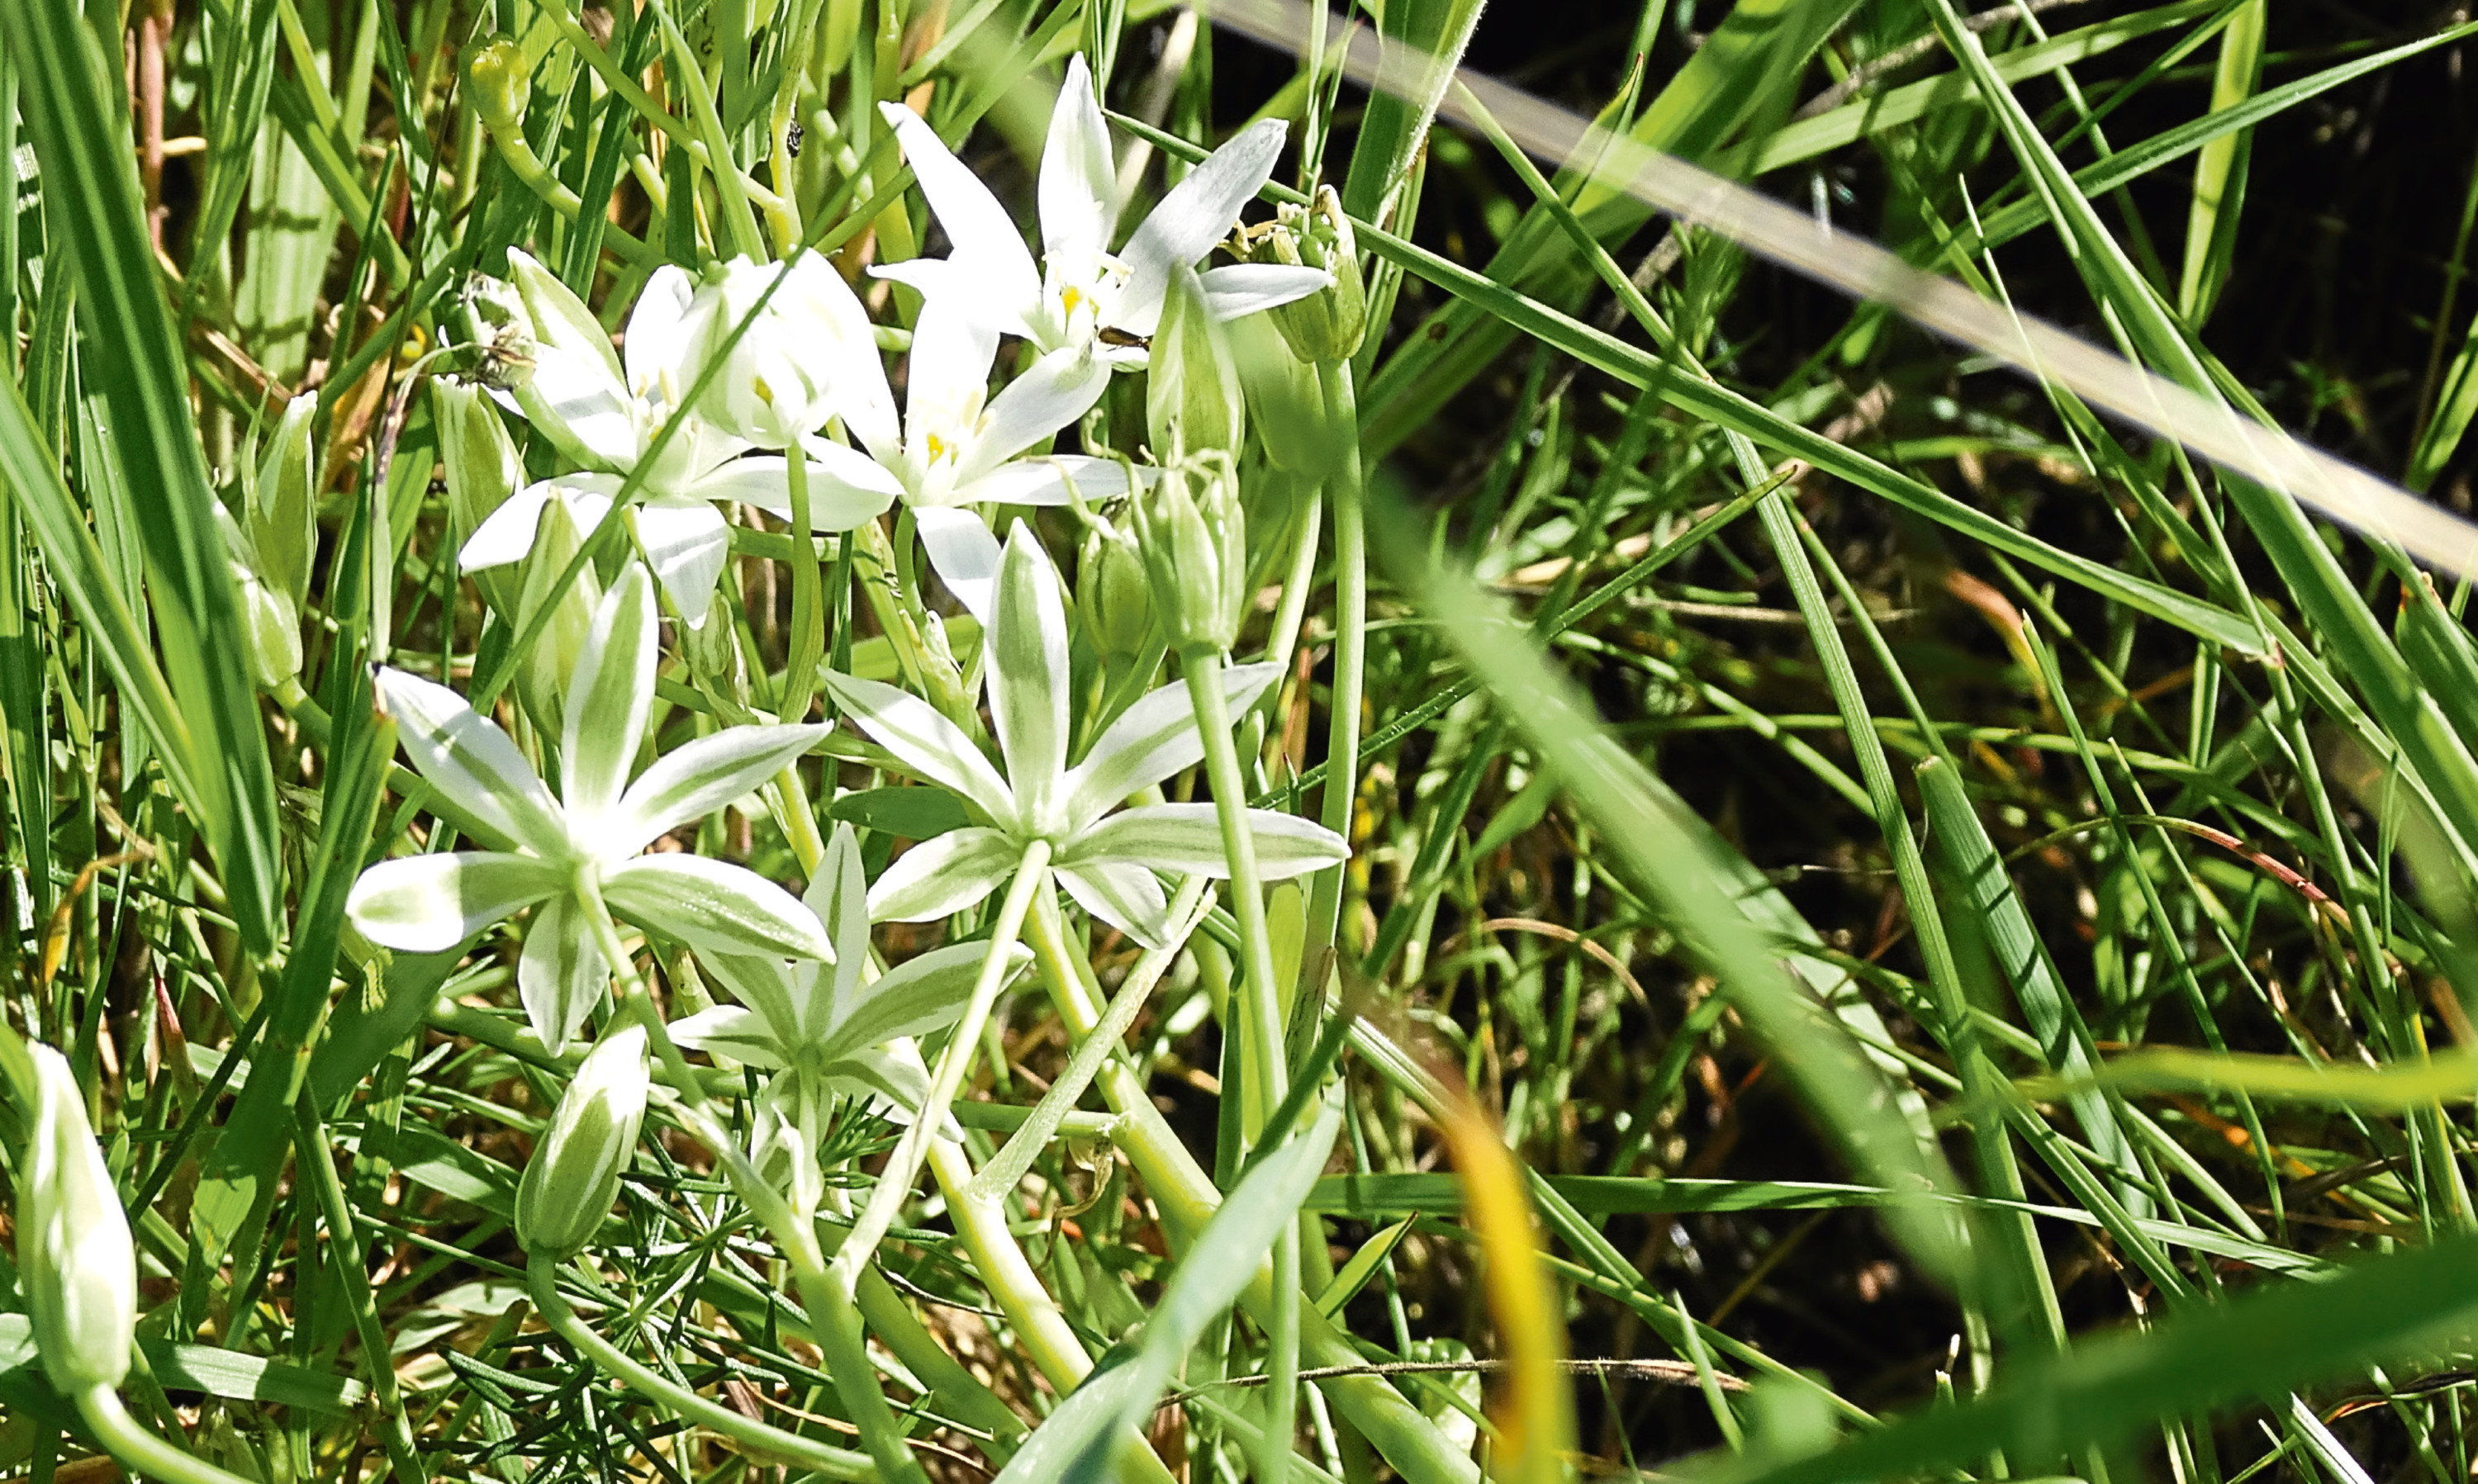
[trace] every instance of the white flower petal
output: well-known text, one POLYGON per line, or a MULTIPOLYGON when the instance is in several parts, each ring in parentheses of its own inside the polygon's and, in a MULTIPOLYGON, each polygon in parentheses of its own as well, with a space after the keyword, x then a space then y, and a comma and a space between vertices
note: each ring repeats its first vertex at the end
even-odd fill
POLYGON ((953 245, 953 257, 993 285, 993 291, 1026 304, 1036 301, 1040 291, 1040 275, 1016 224, 1004 207, 973 171, 965 166, 919 115, 897 104, 881 103, 880 112, 895 128, 921 189, 953 245))
POLYGON ((512 495, 492 513, 470 533, 458 557, 460 570, 468 572, 485 570, 520 562, 532 549, 544 507, 560 494, 559 481, 542 481, 526 487, 512 495))
MULTIPOLYGON (((960 503, 1051 506, 1067 504, 1071 487, 1077 498, 1091 504, 1117 498, 1128 491, 1125 467, 1112 460, 1077 455, 1050 455, 1024 458, 1002 465, 954 492, 960 503)), ((1150 470, 1140 467, 1137 472, 1140 483, 1150 485, 1150 470)))
POLYGON ((812 1018, 822 1025, 827 1020, 822 1011, 812 1014, 814 1003, 822 997, 817 992, 820 967, 809 961, 794 961, 723 952, 707 952, 699 954, 697 962, 744 1006, 756 1013, 765 1022, 774 1043, 787 1050, 808 1044, 813 1039, 802 1027, 812 1018))
POLYGON ((639 446, 634 411, 608 338, 576 296, 530 257, 513 248, 509 254, 516 286, 527 310, 535 337, 532 374, 515 395, 520 410, 540 431, 584 462, 625 467, 639 446))
POLYGON ((1169 933, 1168 903, 1157 879, 1149 868, 1132 863, 1100 861, 1054 867, 1055 875, 1062 888, 1095 917, 1122 931, 1149 949, 1167 946, 1169 933))
POLYGON ((614 912, 700 950, 827 960, 833 952, 814 916, 779 886, 738 865, 684 854, 643 855, 603 870, 603 893, 614 912))
POLYGON ((572 831, 590 831, 598 827, 625 789, 650 712, 658 654, 652 587, 642 566, 631 562, 600 602, 571 673, 563 702, 562 790, 572 831))
POLYGON ((520 997, 530 1024, 544 1045, 556 1052, 577 1035, 594 1006, 609 992, 611 968, 596 943, 588 918, 571 896, 564 893, 544 903, 528 928, 518 969, 520 997))
POLYGON ((715 1006, 670 1022, 667 1028, 674 1044, 715 1054, 766 1069, 781 1069, 787 1065, 765 1019, 754 1012, 736 1006, 715 1006))
POLYGON ((923 506, 914 511, 916 530, 931 568, 959 602, 986 629, 994 614, 997 577, 1001 556, 999 543, 979 516, 966 509, 923 506))
POLYGON ((888 868, 869 893, 869 912, 873 920, 918 921, 944 918, 980 901, 1011 875, 1021 862, 1021 850, 1010 838, 997 830, 975 827, 953 831, 916 844, 888 868))
POLYGON ((396 720, 398 742, 422 777, 457 804, 471 819, 495 833, 486 843, 500 845, 521 844, 541 855, 557 859, 567 852, 567 831, 561 808, 510 739, 451 690, 405 672, 382 667, 375 686, 389 715, 396 720))
POLYGON ((854 1001, 860 990, 860 975, 869 951, 868 884, 856 833, 850 822, 839 820, 803 901, 818 917, 838 950, 832 970, 820 976, 827 993, 803 1008, 802 1028, 804 1035, 822 1039, 854 1001))
POLYGON ((382 946, 412 952, 440 952, 454 948, 484 928, 564 890, 565 874, 537 858, 502 852, 430 853, 384 861, 363 872, 349 894, 345 912, 358 932, 382 946))
POLYGON ((639 540, 674 607, 692 628, 700 626, 711 610, 711 599, 728 556, 728 526, 719 511, 705 499, 695 495, 658 495, 637 508, 636 521, 639 540))
POLYGON ((984 651, 992 717, 1021 820, 1030 832, 1048 834, 1064 823, 1059 808, 1069 733, 1067 697, 1072 687, 1067 622, 1056 570, 1027 525, 1019 519, 1011 528, 999 571, 995 618, 985 639, 984 651))
MULTIPOLYGON (((1208 803, 1148 806, 1125 811, 1074 837, 1059 852, 1060 863, 1081 868, 1099 862, 1136 862, 1159 870, 1219 878, 1229 876, 1215 805, 1208 803)), ((1249 810, 1246 817, 1263 881, 1282 880, 1348 860, 1351 850, 1340 836, 1312 821, 1268 810, 1249 810)))
MULTIPOLYGON (((806 451, 831 446, 842 456, 825 463, 804 456, 811 533, 837 533, 850 530, 883 513, 900 492, 900 482, 858 451, 811 439, 802 444, 806 451), (838 475, 851 470, 865 470, 863 485, 838 475)), ((697 498, 749 504, 789 519, 792 506, 786 457, 765 455, 730 461, 697 481, 688 492, 697 498)))
POLYGON ((827 670, 822 679, 841 709, 874 741, 894 754, 914 775, 955 792, 993 821, 1011 825, 1018 812, 1009 787, 969 738, 926 702, 891 686, 827 670))
POLYGON ((1011 457, 1028 449, 1046 454, 1058 432, 1075 423, 1100 399, 1113 374, 1107 363, 1080 348, 1049 352, 999 392, 987 407, 978 440, 958 475, 958 483, 970 483, 1011 457))
POLYGON ((639 395, 654 395, 664 388, 667 379, 676 394, 684 395, 695 383, 697 368, 687 362, 699 332, 700 322, 712 313, 713 297, 696 305, 695 286, 681 266, 666 264, 646 280, 627 324, 622 352, 628 387, 639 395))
POLYGON ((812 748, 831 729, 826 725, 735 725, 689 742, 655 760, 623 794, 601 843, 605 855, 629 855, 679 824, 698 819, 755 790, 812 748))
MULTIPOLYGON (((1089 748, 1084 760, 1069 773, 1065 810, 1068 829, 1079 832, 1133 793, 1201 763, 1204 746, 1186 685, 1179 683, 1156 689, 1126 708, 1089 748)), ((1224 667, 1222 675, 1226 704, 1232 716, 1244 714, 1279 677, 1283 667, 1277 661, 1224 667)))
POLYGON ((1162 199, 1129 239, 1122 255, 1130 268, 1130 279, 1117 313, 1117 329, 1147 337, 1156 328, 1171 267, 1192 265, 1237 224, 1241 209, 1264 188, 1284 142, 1287 128, 1280 119, 1264 119, 1239 134, 1203 161, 1162 199))
MULTIPOLYGON (((899 1037, 920 1037, 948 1026, 960 1017, 970 998, 990 944, 974 941, 938 949, 905 962, 860 990, 856 1003, 836 1020, 829 1042, 837 1056, 879 1046, 899 1037)), ((1030 950, 1021 943, 1011 945, 1004 972, 1008 979, 1020 974, 1033 962, 1030 950)))
POLYGON ((1217 320, 1230 320, 1299 300, 1330 287, 1332 279, 1324 269, 1282 264, 1239 264, 1214 267, 1200 274, 1209 313, 1217 320))
POLYGON ((925 457, 929 436, 970 444, 976 439, 974 429, 982 409, 998 345, 998 333, 975 321, 961 306, 942 299, 925 303, 916 322, 907 372, 905 447, 925 457))
POLYGON ((1009 275, 985 273, 973 259, 960 255, 947 259, 913 259, 872 267, 871 276, 906 285, 926 300, 935 299, 951 306, 960 306, 967 316, 994 334, 1029 338, 1032 332, 1026 314, 1038 305, 1021 296, 1022 283, 1009 275))
POLYGON ((1055 257, 1079 256, 1107 250, 1114 232, 1118 211, 1116 172, 1112 144, 1084 56, 1079 53, 1072 58, 1051 116, 1040 166, 1038 199, 1045 253, 1055 257))

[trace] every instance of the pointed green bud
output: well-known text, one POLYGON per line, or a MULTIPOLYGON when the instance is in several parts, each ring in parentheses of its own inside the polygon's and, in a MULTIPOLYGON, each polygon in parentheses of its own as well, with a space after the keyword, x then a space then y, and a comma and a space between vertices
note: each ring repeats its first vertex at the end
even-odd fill
POLYGON ((1181 650, 1201 643, 1226 652, 1236 641, 1246 599, 1245 524, 1227 457, 1206 457, 1163 467, 1153 485, 1138 494, 1133 502, 1135 537, 1145 562, 1154 607, 1171 645, 1181 650))
POLYGON ((1270 312, 1243 316, 1226 324, 1252 420, 1268 462, 1279 470, 1307 479, 1321 479, 1340 462, 1341 448, 1328 422, 1317 368, 1301 359, 1273 322, 1270 312))
MULTIPOLYGON (((429 383, 449 510, 459 546, 519 488, 524 474, 520 455, 501 417, 478 387, 437 376, 429 383)), ((472 574, 483 596, 507 618, 518 608, 522 588, 519 574, 514 567, 493 566, 472 574)))
MULTIPOLYGON (((571 671, 590 636, 603 591, 590 564, 567 589, 523 662, 518 674, 518 695, 537 726, 554 738, 561 733, 564 699, 571 671)), ((512 620, 520 634, 550 595, 550 590, 584 544, 584 537, 564 498, 552 498, 544 505, 533 548, 519 567, 523 585, 512 620)))
POLYGON ((28 1047, 34 1064, 34 1100, 14 1215, 20 1279, 43 1368, 54 1388, 64 1396, 119 1384, 129 1370, 137 1318, 137 1269, 130 1226, 87 1116, 82 1093, 65 1060, 52 1047, 36 1043, 28 1047))
POLYGON ((1313 363, 1334 364, 1353 357, 1364 340, 1368 316, 1364 282, 1358 264, 1353 228, 1331 186, 1321 187, 1309 208, 1282 205, 1273 227, 1255 238, 1249 256, 1254 263, 1323 268, 1334 281, 1326 290, 1265 312, 1302 360, 1313 363))
POLYGON ((748 667, 739 644, 731 605, 720 588, 710 596, 706 617, 700 625, 679 625, 678 643, 693 671, 745 705, 750 701, 748 667))
POLYGON ((1217 451, 1235 457, 1245 434, 1244 405, 1238 373, 1224 328, 1209 312, 1201 281, 1191 268, 1173 268, 1161 318, 1151 342, 1147 396, 1148 431, 1155 457, 1169 461, 1185 454, 1217 451))
POLYGON ((519 126, 530 100, 530 65, 518 42, 506 36, 495 36, 475 51, 466 67, 468 94, 485 124, 497 134, 519 126))
POLYGON ((645 1028, 633 1023, 611 1033, 581 1062, 525 1170, 516 1199, 518 1240, 528 1253, 564 1262, 584 1249, 608 1215, 638 1139, 649 1087, 645 1028))
POLYGON ((218 502, 212 511, 239 593, 243 633, 253 682, 262 689, 274 692, 299 673, 302 662, 298 608, 289 594, 269 585, 263 575, 259 544, 247 526, 226 507, 218 502))
POLYGON ((265 448, 249 501, 251 529, 261 579, 291 599, 296 608, 306 597, 312 563, 316 544, 316 494, 318 467, 312 436, 317 402, 316 393, 304 393, 291 400, 265 448))
POLYGON ((1075 601, 1077 617, 1094 648, 1109 661, 1131 661, 1138 657, 1153 623, 1150 582, 1141 548, 1132 537, 1102 518, 1090 519, 1077 560, 1075 601))

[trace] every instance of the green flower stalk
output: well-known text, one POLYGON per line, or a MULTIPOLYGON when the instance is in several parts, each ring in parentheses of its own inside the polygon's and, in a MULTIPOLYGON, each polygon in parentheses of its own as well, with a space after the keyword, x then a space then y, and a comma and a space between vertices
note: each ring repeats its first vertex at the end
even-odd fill
POLYGON ((516 1197, 516 1225, 519 1244, 529 1252, 562 1263, 584 1249, 610 1211, 618 1194, 620 1178, 635 1148, 649 1089, 645 1029, 633 1022, 611 1033, 581 1062, 524 1173, 516 1197))
POLYGON ((83 1094, 65 1060, 50 1045, 29 1045, 35 1070, 35 1103, 14 1215, 21 1280, 44 1373, 63 1396, 117 1386, 128 1372, 136 1326, 136 1257, 130 1227, 85 1111, 83 1094))

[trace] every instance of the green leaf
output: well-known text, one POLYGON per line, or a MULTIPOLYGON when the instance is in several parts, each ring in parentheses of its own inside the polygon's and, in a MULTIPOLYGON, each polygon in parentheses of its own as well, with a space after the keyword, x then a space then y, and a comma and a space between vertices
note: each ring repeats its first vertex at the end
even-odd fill
POLYGON ((127 475, 131 520, 143 539, 154 609, 169 685, 195 732, 195 768, 189 779, 243 945, 255 955, 275 948, 280 877, 273 779, 247 666, 238 594, 211 516, 214 501, 189 400, 187 365, 160 283, 125 126, 95 37, 69 0, 25 0, 0 8, 0 26, 26 80, 21 106, 45 180, 46 219, 67 247, 90 333, 84 370, 104 392, 127 475))
MULTIPOLYGON (((140 1339, 139 1346, 157 1381, 169 1392, 194 1391, 224 1399, 289 1406, 333 1415, 348 1415, 362 1404, 367 1392, 360 1381, 293 1365, 267 1360, 217 1346, 140 1339)), ((0 1313, 0 1384, 21 1369, 37 1365, 38 1356, 30 1318, 20 1313, 0 1313)))

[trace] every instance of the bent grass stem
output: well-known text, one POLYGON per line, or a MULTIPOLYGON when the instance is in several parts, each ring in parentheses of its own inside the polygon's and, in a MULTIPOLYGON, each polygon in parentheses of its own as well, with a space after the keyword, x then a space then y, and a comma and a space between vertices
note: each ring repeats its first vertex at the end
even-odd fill
MULTIPOLYGON (((763 1454, 815 1471, 823 1477, 857 1484, 879 1479, 878 1466, 866 1454, 809 1439, 746 1417, 698 1396, 628 1356, 583 1322, 557 1291, 555 1264, 546 1257, 534 1256, 527 1267, 528 1290, 536 1310, 553 1331, 609 1377, 668 1407, 684 1419, 763 1454)), ((216 1478, 164 1476, 170 1484, 240 1484, 218 1470, 216 1478)))

